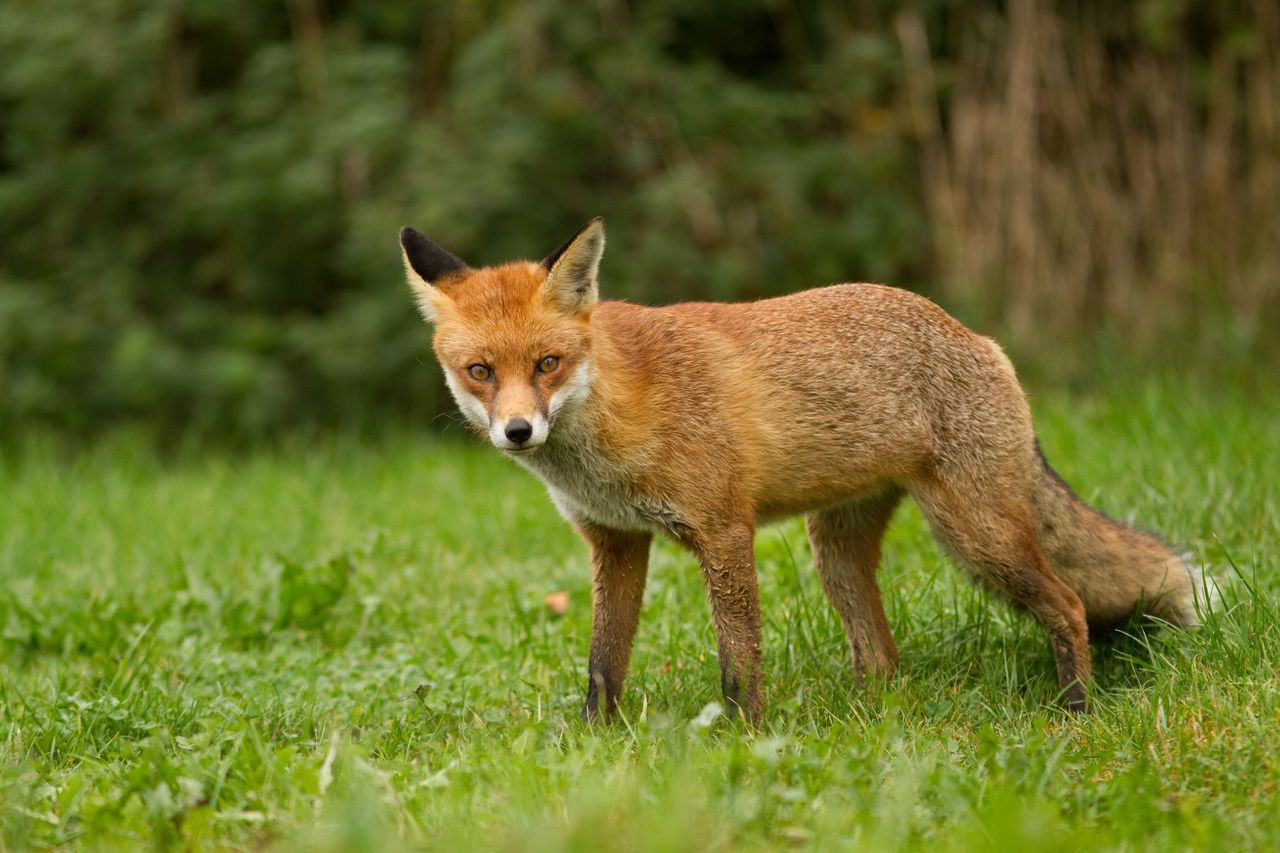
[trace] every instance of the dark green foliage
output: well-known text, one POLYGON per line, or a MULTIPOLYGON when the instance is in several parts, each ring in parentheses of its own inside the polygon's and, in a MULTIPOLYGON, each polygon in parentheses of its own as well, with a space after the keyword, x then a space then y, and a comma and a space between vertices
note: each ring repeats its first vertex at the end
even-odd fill
MULTIPOLYGON (((442 409, 438 379, 399 270, 397 229, 410 223, 471 264, 545 255, 592 215, 605 214, 612 230, 602 275, 608 295, 655 301, 755 297, 843 279, 883 280, 911 286, 939 278, 912 126, 903 108, 906 77, 892 7, 880 3, 845 9, 819 2, 595 3, 442 0, 424 6, 391 1, 240 4, 127 0, 8 0, 0 10, 0 428, 40 421, 87 433, 114 419, 147 420, 164 432, 256 436, 295 423, 366 423, 407 415, 421 423, 442 409)), ((923 9, 940 69, 959 56, 958 10, 931 2, 923 9)), ((1143 5, 1155 40, 1192 19, 1158 3, 1143 5)), ((980 35, 992 16, 974 15, 980 35)))

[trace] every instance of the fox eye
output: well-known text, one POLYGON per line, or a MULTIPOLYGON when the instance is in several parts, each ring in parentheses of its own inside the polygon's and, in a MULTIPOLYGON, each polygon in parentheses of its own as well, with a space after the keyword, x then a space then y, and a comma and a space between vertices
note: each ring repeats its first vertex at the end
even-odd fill
POLYGON ((491 375, 491 371, 489 367, 483 364, 478 363, 470 365, 467 369, 468 375, 474 380, 478 382, 485 382, 491 375))
POLYGON ((554 371, 559 365, 559 358, 555 356, 547 356, 540 361, 538 367, 539 371, 543 373, 549 373, 554 371))

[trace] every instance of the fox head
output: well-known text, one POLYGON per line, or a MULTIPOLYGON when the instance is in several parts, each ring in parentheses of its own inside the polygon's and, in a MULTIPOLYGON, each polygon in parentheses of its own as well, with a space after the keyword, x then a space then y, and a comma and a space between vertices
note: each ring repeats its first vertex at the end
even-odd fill
POLYGON ((461 411, 496 447, 513 454, 533 453, 546 442, 558 415, 578 405, 589 394, 593 378, 590 317, 598 297, 597 273, 605 242, 603 220, 598 217, 587 223, 573 238, 539 262, 514 262, 475 270, 412 228, 402 228, 400 238, 407 277, 422 316, 435 327, 433 346, 448 385, 461 411))

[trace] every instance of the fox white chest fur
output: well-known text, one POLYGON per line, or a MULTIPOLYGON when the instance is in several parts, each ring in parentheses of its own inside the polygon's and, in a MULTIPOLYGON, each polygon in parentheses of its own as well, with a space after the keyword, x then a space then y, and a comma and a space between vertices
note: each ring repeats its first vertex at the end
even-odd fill
POLYGON ((600 448, 588 417, 582 412, 589 393, 589 385, 584 382, 574 399, 558 409, 554 418, 555 427, 544 444, 533 454, 510 455, 546 483, 551 498, 562 515, 570 521, 585 521, 620 530, 645 530, 679 536, 686 525, 683 513, 669 503, 640 489, 632 473, 618 460, 611 457, 600 448))
POLYGON ((641 510, 644 501, 636 494, 625 470, 615 461, 601 454, 592 431, 578 411, 563 413, 548 441, 533 454, 516 456, 516 460, 535 474, 544 482, 557 509, 570 521, 587 521, 618 529, 654 529, 653 523, 641 510))

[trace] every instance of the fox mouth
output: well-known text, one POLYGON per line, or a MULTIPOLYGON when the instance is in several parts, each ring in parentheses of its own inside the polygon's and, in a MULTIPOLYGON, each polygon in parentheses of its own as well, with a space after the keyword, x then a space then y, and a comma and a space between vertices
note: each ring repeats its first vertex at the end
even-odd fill
POLYGON ((536 445, 532 445, 520 447, 500 448, 505 452, 517 456, 530 454, 538 450, 542 445, 538 444, 536 445))

